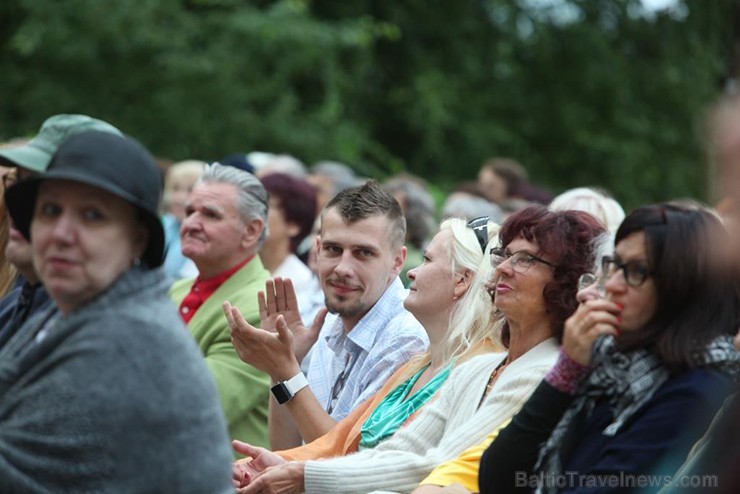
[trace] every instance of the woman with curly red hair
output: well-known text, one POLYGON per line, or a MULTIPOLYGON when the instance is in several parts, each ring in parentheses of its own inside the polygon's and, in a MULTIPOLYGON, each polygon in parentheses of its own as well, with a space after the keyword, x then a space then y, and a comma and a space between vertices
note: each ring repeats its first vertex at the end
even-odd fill
POLYGON ((656 491, 667 480, 704 429, 740 374, 740 357, 731 344, 738 324, 738 298, 730 260, 729 238, 720 221, 708 209, 674 202, 640 207, 627 216, 616 233, 614 254, 602 259, 601 298, 580 296, 582 303, 565 324, 565 335, 558 362, 522 409, 485 452, 480 465, 480 493, 520 492, 523 486, 539 492, 601 492, 607 490, 625 492, 643 488, 656 491))
POLYGON ((410 491, 436 466, 455 457, 467 448, 481 441, 488 433, 508 421, 519 409, 555 361, 564 321, 576 308, 575 296, 578 277, 593 266, 593 239, 605 231, 598 221, 586 213, 573 211, 553 212, 543 207, 531 207, 512 215, 503 225, 499 234, 500 246, 491 252, 494 274, 487 287, 496 308, 505 318, 503 342, 508 352, 482 355, 456 367, 438 394, 436 401, 426 406, 414 421, 374 448, 341 457, 324 460, 275 464, 267 451, 259 454, 254 463, 262 468, 240 492, 251 493, 278 486, 308 493, 365 493, 373 490, 410 491))

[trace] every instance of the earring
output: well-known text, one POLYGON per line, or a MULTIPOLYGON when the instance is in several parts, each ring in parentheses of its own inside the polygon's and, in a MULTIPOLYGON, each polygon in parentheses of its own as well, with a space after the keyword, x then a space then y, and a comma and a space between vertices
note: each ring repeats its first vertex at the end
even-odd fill
POLYGON ((140 267, 141 265, 141 260, 139 257, 135 257, 132 262, 132 265, 135 267, 140 267))

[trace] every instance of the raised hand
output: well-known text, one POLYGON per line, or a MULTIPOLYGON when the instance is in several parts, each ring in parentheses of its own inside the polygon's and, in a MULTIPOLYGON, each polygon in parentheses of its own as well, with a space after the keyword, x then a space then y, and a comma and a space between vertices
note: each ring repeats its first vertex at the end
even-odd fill
POLYGON ((293 336, 286 324, 282 315, 278 315, 275 321, 275 333, 251 326, 244 318, 238 308, 225 301, 222 306, 229 325, 232 343, 241 360, 270 375, 273 380, 282 381, 292 378, 301 370, 293 349, 293 336))
POLYGON ((602 334, 619 335, 620 318, 619 314, 622 308, 617 304, 606 299, 600 298, 585 301, 579 305, 576 311, 565 323, 563 342, 563 350, 574 361, 584 366, 589 366, 591 361, 592 349, 593 344, 597 337, 602 334))
POLYGON ((318 312, 310 327, 305 326, 300 316, 296 294, 291 279, 277 277, 267 281, 265 291, 258 292, 259 311, 263 329, 270 331, 276 331, 275 325, 278 315, 282 315, 289 329, 293 335, 295 357, 300 363, 317 339, 328 310, 324 307, 318 312))
POLYGON ((265 285, 265 291, 258 291, 258 297, 259 313, 263 329, 275 332, 275 322, 278 315, 283 315, 288 327, 292 329, 297 326, 304 326, 298 307, 297 297, 291 280, 287 278, 276 277, 267 281, 265 285))

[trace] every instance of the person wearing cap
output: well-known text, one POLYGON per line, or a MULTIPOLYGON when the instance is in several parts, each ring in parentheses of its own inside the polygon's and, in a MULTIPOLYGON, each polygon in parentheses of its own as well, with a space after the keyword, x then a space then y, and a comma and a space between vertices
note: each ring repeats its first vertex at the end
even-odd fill
MULTIPOLYGON (((0 164, 7 165, 11 169, 3 178, 3 187, 9 187, 14 183, 37 175, 46 171, 53 155, 61 144, 70 136, 80 132, 95 130, 121 135, 119 130, 106 122, 85 115, 73 114, 59 114, 48 118, 42 125, 38 135, 24 145, 6 149, 0 149, 0 164)), ((28 318, 52 305, 47 292, 41 283, 32 262, 31 245, 10 221, 8 241, 5 251, 6 258, 15 266, 20 275, 19 284, 0 301, 0 349, 4 346, 28 318)))
POLYGON ((162 269, 164 233, 156 211, 161 193, 161 178, 156 162, 144 147, 131 139, 110 133, 96 131, 74 134, 59 147, 45 174, 19 182, 6 191, 5 201, 15 226, 31 242, 34 265, 56 308, 34 315, 0 352, 0 492, 231 492, 229 444, 215 386, 198 351, 167 295, 168 282, 162 269))
POLYGON ((259 324, 260 316, 257 300, 257 293, 263 289, 270 276, 257 253, 266 239, 268 206, 266 189, 254 175, 236 168, 215 163, 207 166, 189 194, 180 233, 182 254, 194 261, 199 273, 198 277, 176 281, 170 291, 170 296, 179 308, 180 314, 201 350, 215 379, 231 437, 266 446, 269 387, 268 375, 241 361, 231 342, 229 327, 222 309, 223 302, 228 300, 241 309, 246 318, 254 324, 259 324))

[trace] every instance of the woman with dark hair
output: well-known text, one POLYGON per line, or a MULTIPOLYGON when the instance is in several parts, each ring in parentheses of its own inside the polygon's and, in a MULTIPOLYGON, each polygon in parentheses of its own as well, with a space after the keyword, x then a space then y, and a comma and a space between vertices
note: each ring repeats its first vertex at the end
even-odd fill
POLYGON ((504 341, 508 352, 479 356, 456 367, 440 390, 435 401, 424 408, 415 420, 375 447, 342 457, 323 460, 288 463, 257 473, 240 493, 256 493, 269 488, 290 486, 291 492, 324 493, 365 493, 376 489, 409 492, 436 466, 457 456, 460 452, 482 440, 488 432, 499 427, 516 413, 555 360, 564 322, 576 307, 575 296, 578 277, 592 268, 592 240, 604 231, 595 218, 583 212, 552 212, 543 207, 532 207, 514 214, 503 225, 499 233, 501 248, 494 250, 491 260, 495 269, 492 280, 487 286, 497 308, 506 319, 504 341))
POLYGON ((225 423, 212 378, 200 353, 166 294, 169 283, 162 268, 164 233, 156 211, 162 186, 157 164, 145 148, 133 140, 107 131, 76 133, 61 145, 45 173, 19 182, 8 189, 5 200, 15 226, 31 242, 33 261, 40 279, 56 306, 32 316, 0 352, 0 492, 229 492, 230 453, 225 423))
POLYGON ((512 492, 523 487, 543 492, 596 492, 609 489, 659 488, 676 468, 730 390, 731 378, 738 376, 739 358, 731 343, 738 324, 738 300, 731 269, 727 233, 717 218, 705 209, 670 204, 640 207, 625 218, 616 235, 614 256, 604 258, 602 284, 607 298, 587 297, 566 323, 565 339, 557 363, 521 411, 499 435, 483 456, 479 478, 481 493, 512 492))
POLYGON ((296 255, 297 249, 303 240, 310 234, 316 215, 316 206, 317 196, 315 188, 304 180, 288 174, 275 172, 259 178, 269 195, 268 222, 268 233, 263 246, 260 251, 260 259, 273 277, 290 279, 295 290, 302 320, 309 322, 313 320, 317 313, 323 306, 323 294, 316 276, 296 255))

